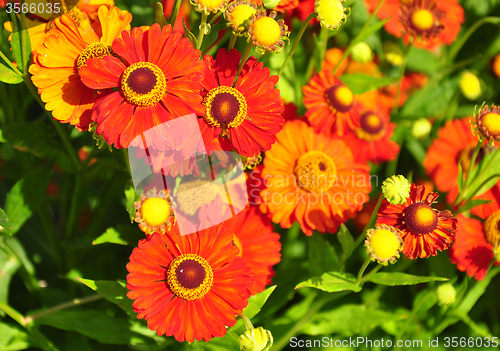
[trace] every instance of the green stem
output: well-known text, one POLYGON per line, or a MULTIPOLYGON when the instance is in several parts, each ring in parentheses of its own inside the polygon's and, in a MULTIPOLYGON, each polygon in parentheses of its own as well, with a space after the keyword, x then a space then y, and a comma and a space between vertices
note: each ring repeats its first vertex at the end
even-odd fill
POLYGON ((248 59, 252 50, 253 46, 252 42, 249 42, 242 56, 233 84, 233 86, 235 85, 243 68, 244 65, 248 59))
POLYGON ((202 49, 201 48, 205 33, 206 27, 207 21, 206 23, 207 18, 207 14, 204 10, 202 13, 200 28, 197 40, 198 50, 202 49))
POLYGON ((3 302, 0 301, 0 310, 10 317, 22 326, 26 326, 27 324, 26 320, 25 320, 24 316, 14 309, 7 304, 3 302))
POLYGON ((82 298, 76 298, 71 301, 57 305, 53 307, 35 314, 26 316, 24 319, 26 324, 30 323, 37 319, 48 315, 58 311, 84 304, 99 300, 104 296, 97 294, 82 298))
POLYGON ((73 235, 72 234, 76 229, 77 220, 78 214, 78 209, 80 205, 81 201, 80 202, 83 188, 83 176, 80 172, 76 176, 76 182, 71 202, 70 210, 66 224, 66 237, 69 238, 73 235))
POLYGON ((218 13, 213 16, 209 22, 209 25, 213 25, 213 24, 217 19, 218 18, 222 15, 222 13, 224 12, 220 11, 218 13))
POLYGON ((402 87, 402 83, 407 64, 409 52, 412 46, 413 41, 413 37, 411 37, 409 43, 404 52, 403 59, 403 61, 400 67, 399 74, 399 79, 397 92, 395 97, 395 101, 393 109, 393 114, 397 114, 397 113, 399 109, 399 101, 401 93, 402 87))
POLYGON ((246 315, 242 314, 241 314, 236 317, 242 319, 244 321, 245 327, 246 330, 253 329, 254 327, 250 320, 246 315))
POLYGON ((465 43, 469 38, 478 28, 484 24, 489 23, 493 24, 500 25, 500 17, 484 17, 476 22, 471 26, 459 40, 457 40, 451 49, 447 62, 453 62, 457 54, 458 54, 465 43))
POLYGON ((174 6, 174 9, 172 15, 170 19, 170 23, 173 28, 174 26, 176 21, 180 8, 182 1, 183 0, 176 0, 176 2, 174 6))
MULTIPOLYGON (((28 35, 28 40, 26 39, 28 32, 25 22, 25 14, 22 10, 21 12, 21 28, 20 32, 21 46, 21 54, 23 62, 23 76, 27 77, 28 71, 28 63, 30 59, 31 54, 31 50, 28 52, 27 48, 25 44, 28 41, 29 44, 29 37, 28 35)), ((21 0, 21 7, 24 3, 24 0, 21 0)))
POLYGON ((232 50, 234 47, 237 40, 237 36, 233 33, 232 32, 228 48, 228 51, 232 50))
POLYGON ((21 76, 23 76, 23 73, 19 71, 17 67, 15 67, 11 61, 7 58, 1 50, 0 51, 0 56, 14 72, 21 76))
POLYGON ((470 183, 470 179, 471 179, 470 175, 475 165, 476 160, 484 141, 484 137, 481 137, 478 142, 476 146, 472 155, 469 167, 465 174, 466 177, 463 191, 467 188, 470 183))
POLYGON ((363 33, 369 25, 372 20, 375 16, 378 11, 385 1, 386 0, 381 0, 364 25, 360 31, 356 36, 351 42, 345 50, 343 55, 341 59, 337 64, 333 70, 331 75, 335 75, 336 72, 339 67, 345 58, 349 55, 352 48, 355 44, 357 44, 363 33))
POLYGON ((357 284, 361 284, 365 282, 373 275, 383 267, 384 267, 383 265, 379 264, 377 266, 373 268, 370 272, 360 279, 359 283, 357 284))
POLYGON ((363 275, 367 267, 370 263, 371 262, 371 258, 369 254, 359 271, 357 276, 356 285, 358 285, 361 283, 363 275))
POLYGON ((312 12, 306 19, 302 24, 302 25, 288 54, 286 58, 277 75, 280 76, 283 72, 291 59, 309 23, 313 18, 317 17, 317 16, 316 12, 312 12))

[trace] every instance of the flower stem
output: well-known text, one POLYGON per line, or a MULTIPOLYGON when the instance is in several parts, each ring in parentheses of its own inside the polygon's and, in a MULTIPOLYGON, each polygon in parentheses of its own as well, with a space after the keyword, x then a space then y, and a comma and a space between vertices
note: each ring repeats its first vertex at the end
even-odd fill
POLYGON ((228 51, 232 50, 234 47, 237 40, 237 36, 233 33, 232 33, 229 44, 228 49, 228 51))
POLYGON ((183 0, 176 0, 174 7, 174 10, 170 19, 170 23, 172 27, 173 28, 175 24, 180 8, 182 1, 183 0))
POLYGON ((370 277, 383 267, 384 267, 383 265, 379 264, 377 266, 373 268, 370 272, 363 277, 362 276, 358 284, 361 284, 368 280, 369 278, 370 277))
POLYGON ((396 115, 399 109, 399 101, 401 93, 402 87, 402 83, 407 64, 409 52, 412 46, 413 41, 413 37, 411 37, 409 43, 404 52, 403 61, 400 67, 399 74, 399 79, 397 92, 395 97, 395 101, 393 109, 393 113, 396 115))
POLYGON ((356 285, 358 285, 361 283, 363 275, 367 267, 371 261, 371 257, 372 256, 368 255, 365 261, 359 271, 357 276, 356 285))
POLYGON ((235 85, 243 68, 244 65, 248 59, 250 55, 250 53, 253 47, 253 43, 251 42, 249 42, 242 56, 233 84, 233 86, 235 85))
POLYGON ((343 55, 340 60, 335 67, 332 72, 332 75, 335 75, 336 72, 339 67, 345 58, 349 55, 352 48, 355 44, 357 44, 365 30, 367 29, 370 23, 375 16, 378 11, 385 1, 386 0, 381 0, 364 25, 360 31, 356 36, 351 42, 345 50, 343 55))
POLYGON ((200 29, 197 40, 198 50, 202 49, 201 48, 205 33, 206 27, 207 21, 206 23, 207 18, 207 14, 204 10, 202 13, 200 28, 200 29))
POLYGON ((308 25, 311 20, 317 16, 316 12, 312 12, 306 19, 302 24, 302 25, 296 37, 291 49, 288 54, 286 58, 277 75, 280 76, 283 72, 290 61, 308 25))
POLYGON ((0 49, 0 56, 7 64, 15 73, 21 76, 23 76, 23 73, 19 71, 19 69, 13 65, 13 64, 4 54, 0 49))

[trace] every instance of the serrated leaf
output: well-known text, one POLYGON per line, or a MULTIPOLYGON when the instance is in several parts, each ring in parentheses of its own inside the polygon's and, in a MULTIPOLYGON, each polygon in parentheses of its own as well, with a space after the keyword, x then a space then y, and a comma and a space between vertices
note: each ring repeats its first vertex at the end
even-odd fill
POLYGON ((356 95, 371 91, 398 81, 398 77, 376 77, 359 73, 354 74, 346 74, 341 77, 342 82, 356 95))
POLYGON ((334 269, 336 261, 338 260, 333 246, 320 235, 314 235, 309 238, 308 242, 309 260, 309 272, 310 276, 319 276, 326 272, 332 271, 334 269))
POLYGON ((362 290, 362 286, 356 285, 355 279, 353 275, 337 272, 328 272, 318 277, 314 277, 307 280, 298 284, 295 289, 306 287, 310 287, 318 289, 323 291, 330 292, 336 292, 348 290, 358 292, 362 290))
POLYGON ((11 69, 4 65, 0 63, 0 82, 2 82, 10 84, 18 84, 23 82, 23 77, 18 74, 11 69))
POLYGON ((377 273, 372 275, 366 280, 380 285, 392 286, 407 285, 413 285, 421 283, 425 283, 433 281, 449 281, 448 278, 439 277, 435 277, 417 276, 404 273, 377 273))
POLYGON ((357 38, 351 43, 351 47, 360 42, 364 42, 365 41, 372 35, 379 31, 390 18, 374 23, 367 28, 365 30, 361 35, 361 36, 357 38))
POLYGON ((250 319, 257 315, 259 313, 269 297, 275 289, 277 285, 274 285, 259 293, 250 297, 248 301, 248 306, 244 309, 242 313, 246 315, 250 319))
POLYGON ((318 313, 313 318, 302 330, 301 333, 312 335, 324 335, 339 334, 343 336, 351 336, 376 327, 388 322, 400 320, 409 317, 405 314, 394 314, 378 310, 369 309, 361 305, 347 304, 333 310, 318 313))
POLYGON ((354 240, 351 234, 347 228, 343 223, 337 233, 337 237, 342 247, 343 252, 342 256, 346 257, 350 256, 354 248, 354 244, 355 244, 354 240))
POLYGON ((0 233, 4 231, 10 231, 12 228, 9 222, 8 218, 3 209, 0 209, 0 233))
POLYGON ((79 281, 101 295, 109 301, 117 305, 125 311, 129 315, 135 318, 137 314, 133 311, 132 302, 126 295, 128 291, 125 281, 96 281, 88 279, 77 278, 79 281))
POLYGON ((68 331, 73 331, 84 335, 105 344, 129 345, 146 344, 154 343, 154 341, 150 338, 130 330, 132 320, 114 317, 110 317, 106 314, 102 312, 94 310, 83 310, 79 311, 71 310, 65 310, 56 312, 37 318, 34 322, 35 325, 45 325, 68 331))
POLYGON ((40 204, 44 197, 44 195, 49 184, 52 171, 52 163, 48 162, 40 168, 32 172, 17 182, 8 193, 5 205, 5 210, 13 230, 6 231, 9 235, 14 235, 30 217, 35 209, 40 204))
POLYGON ((106 232, 101 235, 92 242, 93 245, 96 245, 106 243, 110 243, 122 245, 135 245, 144 236, 142 232, 138 230, 137 226, 133 226, 124 224, 121 224, 116 227, 111 227, 106 230, 106 232))
POLYGON ((10 351, 25 350, 30 347, 30 339, 28 335, 17 327, 4 323, 0 322, 0 350, 5 351, 10 351))

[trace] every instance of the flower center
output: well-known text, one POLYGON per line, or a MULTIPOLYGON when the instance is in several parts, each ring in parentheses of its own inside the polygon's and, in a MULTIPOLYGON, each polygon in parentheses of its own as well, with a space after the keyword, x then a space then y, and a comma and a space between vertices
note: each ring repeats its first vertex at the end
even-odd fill
POLYGON ((500 115, 496 113, 487 113, 487 114, 481 117, 482 127, 494 138, 496 138, 500 136, 500 115))
POLYGON ((217 196, 217 189, 214 184, 206 180, 196 179, 196 180, 185 182, 181 182, 177 191, 175 199, 178 209, 186 215, 191 216, 195 214, 201 206, 210 204, 217 196))
POLYGON ((360 127, 355 130, 357 137, 360 139, 368 141, 373 141, 381 139, 385 133, 385 122, 376 114, 372 112, 367 112, 362 115, 360 119, 360 127))
POLYGON ((417 234, 425 234, 429 233, 433 231, 437 228, 438 224, 438 218, 437 213, 433 210, 431 206, 425 203, 414 203, 405 209, 403 213, 405 217, 405 222, 408 228, 413 232, 417 234))
POLYGON ((345 17, 344 8, 341 0, 320 0, 316 2, 316 6, 315 10, 321 23, 328 28, 337 28, 342 25, 342 21, 345 17))
POLYGON ((213 11, 219 8, 224 4, 224 0, 197 0, 197 2, 200 6, 204 7, 209 11, 213 11))
POLYGON ((206 108, 206 114, 204 118, 209 125, 220 128, 221 124, 230 128, 235 128, 242 124, 247 115, 247 106, 245 98, 238 90, 228 86, 220 86, 209 91, 203 102, 206 108))
POLYGON ((256 14, 256 10, 252 7, 246 4, 242 4, 235 7, 234 8, 231 12, 231 21, 233 25, 233 28, 239 30, 243 30, 244 28, 244 23, 245 21, 250 19, 252 15, 256 14))
POLYGON ((260 46, 269 47, 274 45, 278 43, 281 37, 281 30, 280 26, 277 21, 269 17, 265 16, 257 19, 252 23, 253 32, 252 36, 254 41, 260 46))
POLYGON ((156 198, 148 198, 142 203, 141 208, 141 212, 142 218, 149 226, 154 227, 159 226, 167 221, 170 217, 171 213, 171 209, 170 205, 165 198, 156 198))
POLYGON ((417 31, 426 31, 430 29, 434 26, 434 17, 432 13, 428 10, 424 9, 419 9, 411 14, 410 17, 410 25, 417 31))
POLYGON ((343 84, 338 84, 331 87, 325 92, 326 98, 331 108, 336 110, 340 112, 347 112, 353 107, 354 103, 354 96, 351 90, 343 84))
POLYGON ((77 60, 77 68, 79 69, 84 66, 86 66, 86 60, 90 58, 102 58, 111 55, 117 57, 117 56, 113 51, 111 45, 105 43, 97 42, 89 45, 82 51, 77 60))
POLYGON ((399 252, 401 243, 398 237, 395 233, 388 229, 376 229, 371 235, 369 239, 368 238, 368 243, 372 250, 372 253, 378 258, 383 260, 387 260, 393 257, 399 252))
POLYGON ((178 297, 185 300, 194 300, 202 298, 210 289, 213 283, 213 270, 207 261, 198 255, 194 254, 184 254, 175 258, 170 264, 166 273, 166 278, 168 285, 173 293, 178 297))
POLYGON ((483 233, 486 241, 494 246, 500 244, 500 210, 490 215, 486 220, 483 227, 483 233))
POLYGON ((336 173, 336 166, 332 159, 326 154, 320 151, 310 151, 299 158, 296 163, 294 170, 295 175, 298 180, 298 185, 304 190, 311 193, 322 193, 327 191, 332 187, 336 173))
POLYGON ((162 99, 166 89, 166 80, 164 74, 158 66, 149 62, 139 62, 131 65, 123 72, 121 79, 121 89, 127 101, 134 105, 144 107, 156 104, 158 102, 162 99))

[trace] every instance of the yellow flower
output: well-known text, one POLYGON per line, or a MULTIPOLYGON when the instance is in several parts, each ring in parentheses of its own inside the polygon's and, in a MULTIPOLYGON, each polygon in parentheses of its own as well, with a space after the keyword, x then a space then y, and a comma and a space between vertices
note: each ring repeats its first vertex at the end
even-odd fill
POLYGON ((373 261, 377 261, 379 264, 386 265, 389 263, 394 263, 399 258, 403 243, 400 237, 400 232, 394 228, 383 224, 375 229, 371 229, 367 231, 367 238, 365 241, 365 245, 373 261))
POLYGON ((317 14, 317 18, 321 25, 329 29, 337 30, 340 26, 344 24, 347 18, 350 14, 350 8, 344 8, 343 3, 346 0, 316 0, 315 5, 315 11, 317 14))
POLYGON ((290 33, 283 19, 276 21, 275 18, 277 13, 272 10, 268 17, 266 10, 258 10, 251 18, 248 28, 249 41, 252 41, 256 51, 261 54, 272 51, 278 53, 283 49, 285 40, 289 40, 288 36, 290 33))
POLYGON ((463 95, 469 100, 474 100, 478 98, 481 94, 481 85, 480 81, 478 77, 469 71, 465 71, 461 74, 461 78, 459 83, 459 87, 463 95))

